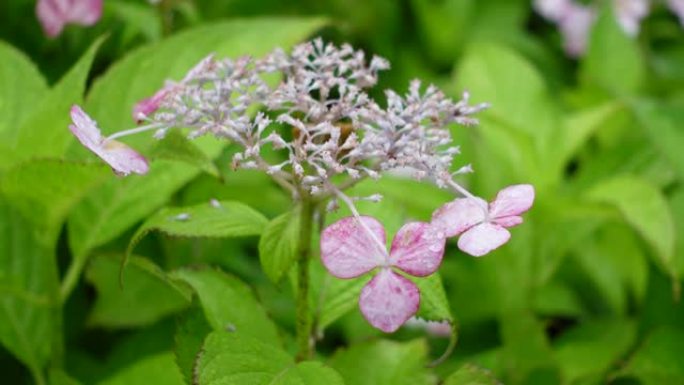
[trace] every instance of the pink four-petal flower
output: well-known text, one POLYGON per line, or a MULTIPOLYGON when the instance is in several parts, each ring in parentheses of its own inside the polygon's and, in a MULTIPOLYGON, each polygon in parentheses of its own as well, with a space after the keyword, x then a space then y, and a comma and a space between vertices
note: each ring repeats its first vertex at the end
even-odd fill
POLYGON ((147 160, 141 155, 128 146, 115 140, 108 139, 102 136, 96 122, 89 117, 79 106, 74 105, 70 112, 73 124, 69 126, 71 131, 83 145, 105 161, 119 175, 127 175, 131 173, 146 174, 149 169, 147 160))
POLYGON ((355 278, 379 267, 377 274, 362 289, 359 301, 360 310, 370 324, 387 333, 394 332, 418 311, 420 300, 420 294, 416 285, 408 279, 397 273, 395 269, 417 277, 427 276, 435 272, 440 264, 444 253, 445 239, 442 234, 427 223, 413 222, 405 224, 398 232, 393 240, 389 254, 386 249, 386 235, 382 224, 372 217, 363 216, 344 218, 326 228, 321 235, 321 257, 323 264, 330 273, 339 278, 355 278))
POLYGON ((433 215, 432 224, 437 228, 441 229, 447 237, 453 237, 461 234, 458 243, 459 249, 473 256, 482 256, 506 243, 510 238, 510 233, 506 228, 515 226, 523 222, 520 215, 530 209, 533 203, 535 194, 533 186, 526 185, 515 185, 502 189, 497 195, 494 201, 487 205, 486 201, 478 198, 460 198, 446 204, 436 211, 433 215))
POLYGON ((90 26, 96 23, 100 19, 102 12, 103 0, 38 0, 36 7, 36 13, 46 35, 50 37, 56 37, 61 33, 65 25, 71 23, 86 26, 90 26))

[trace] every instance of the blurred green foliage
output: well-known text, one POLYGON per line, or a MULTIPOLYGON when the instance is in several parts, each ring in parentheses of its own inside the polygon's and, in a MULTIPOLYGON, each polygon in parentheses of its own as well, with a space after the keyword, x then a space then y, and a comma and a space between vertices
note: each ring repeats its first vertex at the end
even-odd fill
MULTIPOLYGON (((577 61, 564 57, 556 30, 533 12, 528 0, 332 0, 328 1, 166 0, 160 9, 142 0, 106 0, 103 19, 93 28, 69 26, 59 39, 46 40, 34 15, 34 0, 0 1, 0 344, 0 371, 7 384, 345 384, 351 385, 400 384, 684 384, 684 305, 680 297, 684 256, 684 33, 673 16, 657 11, 645 21, 638 39, 625 36, 606 7, 592 30, 587 54, 577 61), (463 177, 473 191, 487 198, 509 183, 533 183, 537 190, 537 202, 508 245, 481 259, 469 257, 450 244, 440 274, 419 283, 424 296, 419 317, 451 321, 458 326, 458 340, 452 355, 436 367, 427 367, 456 341, 429 333, 425 325, 404 328, 390 337, 368 327, 357 309, 356 299, 366 277, 343 282, 328 275, 317 260, 312 267, 313 322, 319 336, 317 361, 294 364, 294 304, 288 271, 294 261, 286 218, 292 216, 289 198, 264 175, 229 169, 230 146, 210 140, 187 141, 172 137, 158 144, 141 135, 133 144, 153 155, 152 171, 145 177, 116 178, 75 143, 66 129, 70 104, 82 103, 106 132, 131 126, 130 106, 158 89, 166 78, 176 79, 209 51, 221 56, 260 55, 279 45, 284 48, 317 35, 336 42, 346 41, 391 60, 393 69, 381 77, 381 88, 404 90, 413 77, 434 83, 456 98, 467 88, 474 100, 493 103, 476 128, 451 127, 464 152, 456 163, 472 163, 476 172, 463 177), (200 215, 213 198, 241 218, 216 216, 201 224, 167 223, 164 218, 181 213, 200 215), (121 280, 119 265, 133 237, 137 247, 121 280), (264 231, 272 242, 256 238, 264 231)), ((437 188, 398 178, 356 185, 359 195, 383 192, 383 203, 360 203, 360 211, 380 217, 391 234, 407 219, 427 220, 434 209, 453 197, 437 188)), ((328 223, 349 213, 342 210, 325 218, 328 223)))

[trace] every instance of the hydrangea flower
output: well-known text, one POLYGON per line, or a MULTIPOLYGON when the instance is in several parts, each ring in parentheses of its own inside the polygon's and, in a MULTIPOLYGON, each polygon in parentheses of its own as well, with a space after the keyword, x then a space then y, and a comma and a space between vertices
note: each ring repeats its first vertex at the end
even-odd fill
POLYGON ((107 163, 118 175, 127 175, 131 173, 143 174, 147 173, 149 169, 147 160, 133 149, 126 145, 110 138, 103 137, 97 123, 93 120, 78 106, 73 106, 70 113, 73 122, 69 127, 71 131, 83 145, 94 153, 107 163))
POLYGON ((36 13, 39 20, 46 35, 53 38, 59 35, 66 24, 76 24, 84 26, 90 26, 95 24, 100 18, 102 14, 103 0, 38 0, 36 7, 36 13))
POLYGON ((460 235, 458 242, 459 249, 478 258, 503 245, 509 240, 511 235, 507 228, 519 225, 523 220, 520 215, 530 209, 533 203, 535 194, 533 186, 524 184, 510 186, 501 190, 489 205, 484 200, 475 197, 469 198, 460 198, 446 204, 440 208, 433 214, 432 225, 442 230, 447 237, 454 237, 460 235))
POLYGON ((376 274, 362 289, 359 301, 360 310, 368 322, 375 327, 387 333, 394 332, 417 312, 420 304, 419 287, 396 271, 402 271, 407 274, 418 277, 425 277, 435 272, 440 265, 444 253, 445 239, 442 234, 428 223, 412 222, 405 224, 394 237, 389 254, 386 248, 386 237, 384 227, 377 219, 367 216, 342 218, 323 231, 320 242, 322 263, 331 274, 339 278, 355 278, 376 269, 376 274))

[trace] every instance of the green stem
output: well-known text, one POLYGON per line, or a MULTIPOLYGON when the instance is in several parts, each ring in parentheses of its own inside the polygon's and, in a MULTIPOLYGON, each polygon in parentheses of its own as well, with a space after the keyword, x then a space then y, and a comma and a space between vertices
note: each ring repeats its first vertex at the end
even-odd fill
POLYGON ((60 298, 61 304, 64 304, 76 286, 79 280, 88 258, 82 255, 74 255, 73 259, 69 266, 64 278, 62 281, 60 289, 60 298))
POLYGON ((297 279, 296 308, 296 332, 298 348, 297 361, 303 361, 312 357, 314 340, 312 337, 311 322, 311 317, 309 307, 309 290, 310 278, 309 274, 310 246, 312 235, 314 209, 314 205, 309 199, 303 199, 301 203, 300 222, 298 248, 297 279))
POLYGON ((43 373, 39 368, 36 368, 32 366, 31 365, 30 370, 31 374, 36 385, 47 385, 47 382, 43 373))

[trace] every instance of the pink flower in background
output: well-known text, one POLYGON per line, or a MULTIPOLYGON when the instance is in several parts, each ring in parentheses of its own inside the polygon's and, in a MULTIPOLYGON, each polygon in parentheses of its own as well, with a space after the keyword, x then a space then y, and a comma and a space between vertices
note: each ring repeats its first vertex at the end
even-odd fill
POLYGON ((420 295, 418 287, 412 282, 395 271, 400 270, 415 277, 423 277, 434 273, 440 265, 444 252, 445 238, 428 223, 416 222, 406 223, 394 237, 389 254, 386 248, 386 237, 384 227, 374 218, 366 216, 344 218, 327 227, 321 235, 321 257, 323 264, 330 273, 339 278, 354 278, 379 268, 375 275, 362 290, 359 301, 360 310, 371 325, 387 333, 394 332, 417 312, 420 304, 420 295))
POLYGON ((76 24, 86 26, 94 25, 100 18, 102 13, 103 0, 38 0, 36 7, 36 13, 46 35, 50 37, 55 37, 59 35, 66 24, 76 24))
POLYGON ((572 3, 567 9, 566 13, 558 22, 559 29, 563 37, 564 48, 567 54, 572 57, 580 57, 586 50, 590 32, 596 18, 596 13, 594 9, 586 5, 572 3))
POLYGON ((523 222, 520 215, 530 209, 533 203, 535 195, 533 185, 514 185, 503 189, 497 195, 494 201, 488 205, 485 201, 479 198, 460 198, 446 204, 436 211, 433 215, 432 225, 436 228, 441 229, 448 238, 461 235, 458 242, 459 249, 471 255, 478 257, 484 255, 506 243, 510 238, 510 233, 506 228, 515 226, 523 222))
POLYGON ((534 0, 533 5, 535 11, 548 20, 557 22, 561 20, 566 14, 569 7, 573 4, 571 0, 534 0))
POLYGON ((633 37, 637 35, 639 31, 641 22, 649 13, 649 0, 614 0, 614 6, 615 14, 620 25, 625 33, 633 37))
POLYGON ((143 174, 147 173, 149 169, 147 161, 144 157, 128 146, 120 142, 103 137, 95 121, 90 118, 80 107, 75 105, 71 109, 71 116, 73 124, 69 126, 71 131, 83 145, 102 159, 119 175, 127 175, 131 173, 143 174))
POLYGON ((667 3, 669 7, 678 17, 683 27, 684 27, 684 0, 668 0, 667 3))

